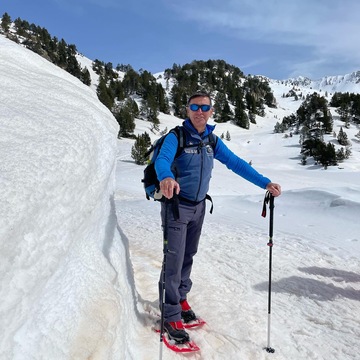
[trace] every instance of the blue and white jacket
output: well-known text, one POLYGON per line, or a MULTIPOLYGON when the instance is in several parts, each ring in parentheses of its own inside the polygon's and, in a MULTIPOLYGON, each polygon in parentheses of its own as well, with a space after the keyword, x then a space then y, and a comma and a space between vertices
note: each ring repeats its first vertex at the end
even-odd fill
POLYGON ((209 134, 213 132, 215 126, 207 124, 205 131, 201 134, 194 128, 190 120, 186 119, 183 123, 185 130, 184 148, 180 155, 175 159, 175 157, 178 147, 178 141, 177 137, 174 133, 170 133, 165 139, 155 163, 155 168, 159 182, 168 177, 175 179, 180 184, 180 198, 186 199, 192 202, 199 202, 204 200, 208 191, 213 167, 213 162, 214 158, 224 164, 231 170, 240 176, 254 184, 264 189, 271 180, 258 173, 253 167, 233 153, 224 143, 219 137, 214 150, 209 144, 209 134))

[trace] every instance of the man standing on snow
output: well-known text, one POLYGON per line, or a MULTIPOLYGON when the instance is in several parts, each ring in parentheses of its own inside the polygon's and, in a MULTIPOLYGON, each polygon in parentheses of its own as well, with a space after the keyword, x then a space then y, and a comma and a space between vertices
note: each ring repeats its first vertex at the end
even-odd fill
MULTIPOLYGON (((215 127, 207 123, 213 112, 211 99, 209 93, 199 92, 192 95, 188 100, 187 109, 188 118, 183 122, 185 147, 179 156, 175 157, 178 147, 178 139, 175 133, 169 133, 165 139, 155 163, 155 167, 162 194, 168 199, 178 196, 179 202, 179 217, 175 216, 166 203, 161 203, 161 214, 163 227, 167 225, 168 250, 166 254, 166 268, 164 282, 160 281, 160 307, 164 301, 164 329, 168 334, 169 338, 181 343, 189 341, 189 334, 184 330, 183 322, 187 323, 196 320, 196 316, 187 301, 187 297, 192 285, 190 277, 193 259, 197 251, 205 213, 205 201, 210 181, 214 157, 235 173, 254 184, 269 191, 275 197, 281 195, 281 186, 258 173, 253 167, 230 151, 221 139, 215 136, 217 145, 211 146, 209 136, 213 131, 215 127), (165 300, 162 301, 162 288, 165 283, 165 300)), ((164 278, 162 273, 160 279, 164 278)))

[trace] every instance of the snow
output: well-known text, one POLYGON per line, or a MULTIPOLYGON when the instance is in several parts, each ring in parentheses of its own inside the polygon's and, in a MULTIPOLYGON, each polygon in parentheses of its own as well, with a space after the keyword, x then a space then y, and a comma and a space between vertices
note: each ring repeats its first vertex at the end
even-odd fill
MULTIPOLYGON (((116 139, 118 130, 116 122, 109 111, 97 100, 95 91, 35 54, 0 36, 0 79, 2 86, 0 94, 0 248, 0 328, 2 335, 0 346, 0 359, 93 359, 159 359, 159 338, 150 328, 157 309, 157 285, 162 259, 162 237, 158 203, 146 201, 140 180, 144 167, 135 165, 130 155, 133 139, 116 139)), ((257 118, 257 124, 246 130, 227 124, 217 124, 216 134, 231 132, 229 147, 248 161, 260 172, 282 185, 283 195, 275 200, 274 219, 271 322, 270 333, 274 354, 266 353, 268 316, 267 312, 269 252, 268 241, 269 217, 261 218, 264 191, 236 176, 219 163, 215 164, 210 193, 214 201, 214 213, 206 215, 199 251, 195 258, 193 274, 193 289, 189 296, 190 305, 208 322, 202 329, 191 330, 191 336, 201 348, 201 353, 192 355, 194 359, 300 360, 305 359, 359 359, 360 241, 357 223, 360 212, 360 145, 354 136, 360 130, 353 125, 345 130, 352 143, 352 157, 337 167, 322 168, 314 164, 300 166, 298 138, 271 133, 276 121, 296 110, 302 102, 281 96, 288 91, 285 85, 273 82, 272 87, 279 104, 278 109, 267 109, 266 118, 257 118)), ((181 123, 179 119, 161 114, 161 129, 181 123)), ((149 123, 137 120, 136 133, 148 132, 154 139, 158 136, 151 133, 149 123)), ((163 359, 187 359, 182 355, 175 355, 164 348, 163 359)), ((336 119, 336 132, 340 124, 336 119)))

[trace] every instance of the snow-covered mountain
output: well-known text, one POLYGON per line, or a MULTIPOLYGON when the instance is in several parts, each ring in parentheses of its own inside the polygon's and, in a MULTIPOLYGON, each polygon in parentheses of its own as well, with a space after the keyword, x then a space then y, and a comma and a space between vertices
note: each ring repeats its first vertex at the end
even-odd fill
POLYGON ((339 92, 360 93, 360 71, 356 71, 349 74, 334 76, 326 76, 320 79, 316 80, 312 80, 306 77, 291 78, 284 80, 268 80, 272 83, 282 83, 295 86, 301 88, 309 90, 326 92, 331 93, 339 92))
MULTIPOLYGON (((159 338, 151 329, 157 307, 157 286, 162 259, 162 236, 158 204, 145 199, 141 181, 144 167, 135 165, 131 157, 132 139, 117 139, 117 124, 110 112, 98 101, 95 91, 41 57, 0 36, 0 299, 0 358, 6 360, 151 360, 159 358, 159 338)), ((268 219, 260 217, 264 191, 241 179, 216 161, 210 192, 214 201, 214 213, 206 215, 200 247, 194 263, 193 289, 188 299, 195 311, 208 320, 205 328, 190 332, 202 352, 193 359, 222 360, 254 359, 259 360, 356 360, 360 351, 359 335, 360 299, 360 240, 357 224, 360 211, 360 144, 353 135, 360 130, 352 125, 347 131, 353 145, 353 156, 341 167, 300 166, 298 138, 272 133, 273 126, 282 117, 297 110, 300 102, 280 96, 292 86, 274 82, 272 86, 279 103, 278 109, 266 109, 266 115, 247 131, 228 123, 216 124, 216 134, 230 131, 231 139, 227 145, 265 175, 283 186, 283 195, 275 200, 271 340, 275 355, 262 350, 267 345, 268 237, 268 219)), ((160 114, 161 130, 179 124, 181 120, 169 115, 160 114)), ((136 133, 151 133, 149 121, 136 120, 136 133)), ((174 354, 164 349, 163 360, 174 359, 174 354)), ((335 128, 341 123, 335 118, 335 128)), ((179 354, 178 359, 189 359, 179 354)))

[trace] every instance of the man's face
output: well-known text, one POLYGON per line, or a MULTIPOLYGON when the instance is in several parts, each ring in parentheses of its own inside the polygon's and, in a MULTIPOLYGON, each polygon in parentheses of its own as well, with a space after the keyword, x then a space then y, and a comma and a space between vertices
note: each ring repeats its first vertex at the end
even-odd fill
POLYGON ((192 99, 188 105, 187 110, 187 114, 193 125, 197 130, 201 134, 205 129, 208 119, 212 116, 213 110, 211 106, 210 105, 210 100, 208 97, 204 96, 200 96, 192 99), (197 109, 199 110, 191 110, 190 107, 192 104, 199 105, 206 105, 210 106, 210 110, 206 111, 204 111, 200 108, 197 109))

